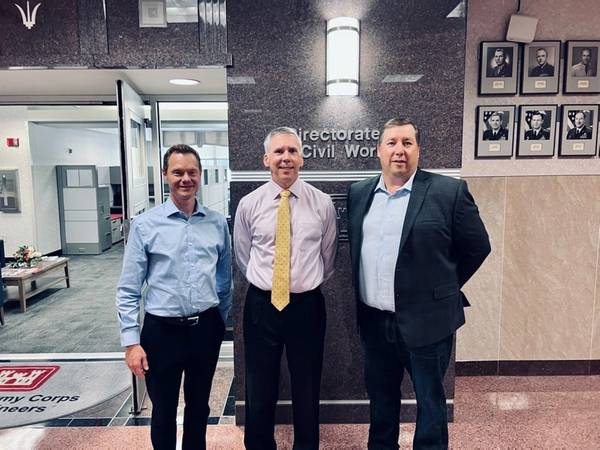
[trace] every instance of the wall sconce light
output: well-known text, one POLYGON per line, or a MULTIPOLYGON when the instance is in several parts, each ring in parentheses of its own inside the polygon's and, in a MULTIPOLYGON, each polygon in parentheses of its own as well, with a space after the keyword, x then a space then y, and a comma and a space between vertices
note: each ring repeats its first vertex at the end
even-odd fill
POLYGON ((359 89, 359 62, 360 24, 358 19, 347 17, 337 17, 327 21, 327 28, 326 81, 327 85, 326 92, 328 96, 334 95, 357 96, 359 89))

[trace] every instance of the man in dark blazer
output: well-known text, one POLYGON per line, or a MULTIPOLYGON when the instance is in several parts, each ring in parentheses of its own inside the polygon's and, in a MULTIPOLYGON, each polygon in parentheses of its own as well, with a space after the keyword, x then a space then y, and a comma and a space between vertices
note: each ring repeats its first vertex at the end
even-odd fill
POLYGON ((447 413, 443 379, 450 360, 454 333, 465 321, 463 307, 469 304, 460 289, 480 266, 490 251, 489 239, 473 199, 464 181, 423 171, 417 168, 419 157, 419 132, 414 123, 406 119, 392 119, 385 124, 379 138, 378 151, 382 174, 353 184, 348 191, 348 228, 360 334, 365 356, 365 380, 370 402, 369 449, 398 449, 401 385, 405 368, 411 376, 417 399, 417 419, 413 447, 442 449, 448 446, 447 413))

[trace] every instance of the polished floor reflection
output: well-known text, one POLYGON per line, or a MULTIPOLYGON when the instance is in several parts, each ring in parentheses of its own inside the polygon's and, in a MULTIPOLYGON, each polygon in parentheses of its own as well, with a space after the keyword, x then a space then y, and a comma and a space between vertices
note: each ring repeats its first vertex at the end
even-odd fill
MULTIPOLYGON (((450 425, 451 447, 457 449, 563 449, 600 449, 600 376, 508 377, 482 377, 456 377, 455 422, 450 425)), ((42 425, 0 431, 0 448, 12 450, 72 448, 96 450, 101 449, 136 449, 151 448, 148 425, 149 407, 136 419, 128 413, 127 394, 105 404, 80 413, 75 417, 61 419, 42 425)), ((232 388, 233 372, 230 364, 219 364, 211 398, 211 424, 208 431, 209 449, 243 449, 243 428, 234 425, 232 388)), ((321 425, 321 448, 326 449, 366 449, 367 425, 341 425, 321 425)), ((291 449, 293 433, 290 426, 277 426, 276 435, 279 449, 291 449)), ((402 449, 410 448, 415 424, 402 424, 400 443, 402 449)))

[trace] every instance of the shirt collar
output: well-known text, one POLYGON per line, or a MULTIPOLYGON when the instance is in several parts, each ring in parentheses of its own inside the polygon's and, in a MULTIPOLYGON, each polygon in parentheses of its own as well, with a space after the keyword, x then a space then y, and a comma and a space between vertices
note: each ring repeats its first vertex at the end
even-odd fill
MULTIPOLYGON (((178 213, 184 215, 184 213, 179 210, 170 197, 169 197, 163 205, 164 210, 167 217, 171 216, 178 213)), ((194 211, 191 216, 199 214, 205 217, 206 213, 205 208, 199 204, 198 200, 196 199, 194 211)))
MULTIPOLYGON (((271 179, 268 183, 268 191, 270 196, 275 199, 279 197, 280 194, 284 189, 271 179)), ((294 197, 300 197, 302 192, 302 181, 299 177, 288 189, 294 197)))
MULTIPOLYGON (((415 175, 416 175, 416 169, 415 171, 404 185, 395 192, 397 193, 402 191, 404 190, 410 193, 412 191, 412 187, 415 175)), ((385 184, 383 177, 383 173, 382 175, 381 173, 379 181, 374 190, 374 192, 380 191, 385 192, 391 195, 392 195, 396 194, 392 194, 386 189, 385 184)))

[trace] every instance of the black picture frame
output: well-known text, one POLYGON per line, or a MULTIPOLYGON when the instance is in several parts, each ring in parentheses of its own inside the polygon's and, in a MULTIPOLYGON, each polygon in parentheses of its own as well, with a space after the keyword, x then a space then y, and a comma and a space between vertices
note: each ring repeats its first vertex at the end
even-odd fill
POLYGON ((510 158, 513 156, 514 142, 514 127, 516 107, 513 105, 495 105, 491 106, 479 106, 477 109, 476 143, 475 150, 475 158, 510 158))
POLYGON ((512 42, 492 41, 494 42, 482 42, 480 49, 479 86, 479 95, 514 95, 517 93, 519 60, 519 44, 512 42))
POLYGON ((583 105, 563 105, 562 110, 561 133, 559 156, 595 156, 597 152, 598 116, 599 106, 591 104, 583 105), (578 123, 582 118, 583 122, 578 123))
POLYGON ((557 119, 558 105, 554 104, 552 105, 521 105, 519 108, 519 127, 517 153, 517 157, 552 157, 555 153, 557 129, 557 119))
POLYGON ((521 86, 520 94, 555 94, 559 93, 561 51, 562 47, 561 41, 534 41, 534 42, 524 45, 522 54, 521 69, 522 67, 521 86))
POLYGON ((585 94, 600 93, 600 41, 567 41, 566 46, 564 81, 564 94, 585 94), (589 60, 587 64, 585 63, 589 56, 589 60))

